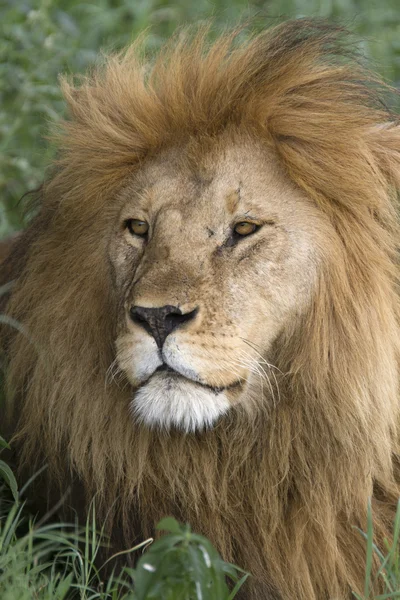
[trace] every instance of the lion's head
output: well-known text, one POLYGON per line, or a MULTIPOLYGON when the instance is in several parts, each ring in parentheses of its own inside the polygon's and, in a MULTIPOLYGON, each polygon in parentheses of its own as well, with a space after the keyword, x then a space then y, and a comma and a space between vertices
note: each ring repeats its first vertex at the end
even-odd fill
POLYGON ((240 403, 247 410, 257 411, 257 405, 264 400, 263 388, 275 377, 274 368, 268 361, 275 340, 303 314, 315 291, 318 269, 330 237, 334 237, 331 226, 312 201, 291 182, 268 147, 250 135, 230 132, 211 143, 194 142, 163 151, 148 160, 126 186, 118 198, 119 212, 112 229, 108 248, 115 292, 118 299, 118 332, 116 338, 116 365, 126 376, 132 388, 131 411, 134 419, 147 425, 169 428, 174 425, 186 431, 214 425, 220 416, 240 403))
POLYGON ((306 600, 345 596, 350 588, 361 589, 364 558, 363 540, 352 526, 364 526, 368 496, 373 496, 377 542, 385 536, 399 489, 397 477, 399 321, 396 203, 400 177, 400 135, 391 112, 381 103, 381 83, 350 58, 339 29, 311 20, 288 22, 239 45, 229 34, 208 48, 205 33, 179 38, 165 47, 151 68, 142 61, 137 47, 111 58, 78 88, 62 83, 71 114, 57 134, 60 151, 55 171, 44 185, 35 220, 16 244, 2 274, 12 271, 18 276, 6 312, 23 326, 7 333, 8 391, 14 401, 20 461, 32 471, 41 459, 48 461, 52 474, 79 480, 89 498, 95 493, 118 546, 151 531, 156 519, 171 513, 213 538, 225 557, 250 568, 256 577, 251 598, 275 597, 306 600))

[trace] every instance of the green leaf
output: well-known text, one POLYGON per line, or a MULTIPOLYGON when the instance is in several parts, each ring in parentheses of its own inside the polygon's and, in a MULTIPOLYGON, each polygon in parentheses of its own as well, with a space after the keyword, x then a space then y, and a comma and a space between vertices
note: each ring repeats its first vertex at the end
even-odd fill
POLYGON ((249 573, 246 573, 236 584, 229 595, 228 599, 226 600, 233 600, 247 579, 250 575, 249 573))
POLYGON ((6 482, 10 488, 15 501, 18 502, 18 488, 17 483, 12 471, 8 465, 4 461, 0 460, 0 475, 6 482))
POLYGON ((185 532, 184 528, 172 517, 166 517, 159 521, 159 522, 156 527, 157 530, 161 530, 170 532, 176 534, 184 534, 185 532))
POLYGON ((10 449, 10 447, 8 443, 6 442, 2 436, 0 436, 0 448, 5 448, 10 449))
POLYGON ((61 581, 57 587, 57 589, 54 597, 55 599, 56 600, 64 600, 71 587, 74 573, 70 573, 66 578, 61 581))
POLYGON ((195 596, 196 600, 219 600, 215 597, 214 590, 215 592, 215 587, 213 579, 213 574, 211 570, 211 562, 208 553, 203 554, 203 550, 199 547, 195 546, 189 546, 188 551, 191 563, 191 571, 190 575, 195 587, 195 596))
POLYGON ((164 552, 159 554, 149 551, 139 559, 135 572, 134 580, 135 582, 135 589, 137 600, 146 600, 149 596, 150 593, 157 583, 160 576, 160 564, 165 556, 164 552))

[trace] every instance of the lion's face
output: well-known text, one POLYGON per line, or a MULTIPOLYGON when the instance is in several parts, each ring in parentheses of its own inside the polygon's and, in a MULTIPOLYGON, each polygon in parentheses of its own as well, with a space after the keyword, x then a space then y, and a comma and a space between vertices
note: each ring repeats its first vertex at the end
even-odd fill
POLYGON ((170 150, 147 162, 123 194, 122 207, 109 250, 115 284, 119 300, 119 328, 116 343, 118 364, 133 387, 132 411, 136 419, 150 426, 177 426, 187 431, 211 425, 234 404, 244 403, 249 410, 263 397, 262 387, 268 388, 268 378, 275 376, 267 357, 271 345, 287 324, 307 306, 314 288, 319 256, 317 232, 325 228, 322 214, 290 181, 268 151, 258 143, 243 139, 234 143, 221 140, 218 146, 202 151, 186 148, 170 150))

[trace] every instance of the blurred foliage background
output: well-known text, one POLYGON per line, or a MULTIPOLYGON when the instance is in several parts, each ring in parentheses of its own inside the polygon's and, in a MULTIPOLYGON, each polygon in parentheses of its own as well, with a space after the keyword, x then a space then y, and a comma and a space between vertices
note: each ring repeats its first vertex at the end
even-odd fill
POLYGON ((49 130, 49 124, 63 115, 64 105, 58 87, 58 74, 63 73, 82 73, 94 63, 100 50, 117 49, 129 43, 144 29, 148 28, 148 50, 156 50, 177 26, 212 18, 218 30, 244 19, 254 18, 254 27, 262 28, 285 18, 308 16, 319 16, 337 20, 355 32, 360 39, 360 47, 374 69, 380 72, 386 80, 400 86, 400 0, 213 0, 60 0, 0 0, 0 238, 24 225, 19 200, 24 193, 39 186, 52 153, 45 137, 49 130))

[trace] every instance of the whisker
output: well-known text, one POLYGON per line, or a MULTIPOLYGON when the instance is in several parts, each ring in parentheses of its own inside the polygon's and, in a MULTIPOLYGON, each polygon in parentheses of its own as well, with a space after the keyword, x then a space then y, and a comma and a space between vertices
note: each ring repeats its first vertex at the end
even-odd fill
POLYGON ((129 384, 129 383, 124 372, 120 369, 117 358, 115 358, 107 369, 105 377, 105 381, 104 383, 106 388, 110 384, 114 383, 120 388, 118 389, 124 390, 129 384), (123 381, 123 387, 120 386, 123 381))
POLYGON ((265 358, 257 349, 257 347, 261 349, 258 345, 253 342, 245 338, 240 337, 241 340, 248 345, 254 350, 261 360, 261 362, 270 368, 276 370, 283 375, 285 374, 274 364, 268 362, 265 358))
MULTIPOLYGON (((257 369, 260 374, 262 374, 263 377, 267 382, 272 399, 274 406, 276 406, 276 402, 274 390, 269 376, 260 362, 256 360, 249 354, 243 350, 241 350, 241 354, 242 352, 247 358, 248 356, 247 360, 251 360, 254 361, 254 365, 257 369)), ((278 392, 278 402, 280 399, 280 395, 278 392)), ((277 385, 276 379, 275 377, 275 382, 277 385)), ((278 387, 278 391, 279 393, 279 389, 278 387)))

